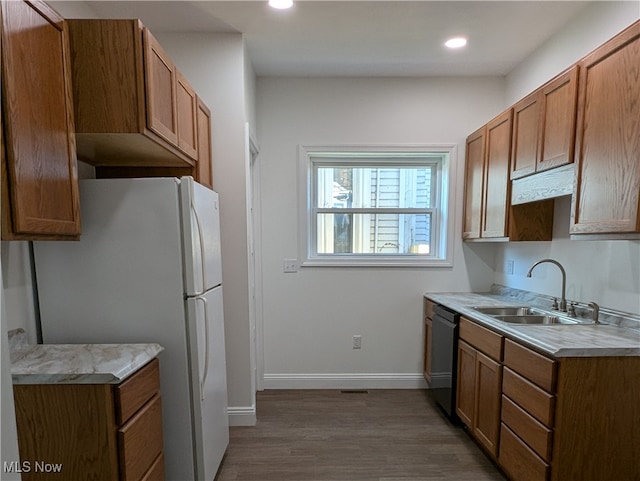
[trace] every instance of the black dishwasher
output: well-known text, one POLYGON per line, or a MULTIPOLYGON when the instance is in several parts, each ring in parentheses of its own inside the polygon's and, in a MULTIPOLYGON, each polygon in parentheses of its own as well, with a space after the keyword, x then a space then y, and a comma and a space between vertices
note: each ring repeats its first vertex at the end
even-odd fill
POLYGON ((457 375, 457 349, 459 330, 459 314, 441 305, 435 305, 432 326, 431 373, 430 391, 434 400, 446 413, 451 420, 456 422, 458 418, 455 411, 457 375))

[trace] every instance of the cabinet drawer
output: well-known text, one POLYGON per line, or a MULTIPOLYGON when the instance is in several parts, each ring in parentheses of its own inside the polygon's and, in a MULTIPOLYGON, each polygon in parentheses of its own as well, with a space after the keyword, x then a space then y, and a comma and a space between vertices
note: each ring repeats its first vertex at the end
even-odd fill
POLYGON ((424 301, 424 307, 423 309, 424 313, 424 317, 429 319, 433 319, 435 303, 425 298, 424 301))
POLYGON ((539 421, 549 427, 553 426, 554 403, 555 397, 541 389, 506 367, 503 370, 503 379, 502 392, 517 404, 539 421))
POLYGON ((508 367, 547 391, 554 392, 556 383, 557 365, 556 361, 552 360, 512 341, 507 339, 504 346, 504 365, 508 367))
POLYGON ((538 481, 544 481, 548 479, 550 467, 540 458, 507 427, 502 423, 501 428, 499 459, 499 463, 511 479, 517 480, 538 481))
POLYGON ((118 425, 122 425, 152 397, 159 391, 159 363, 157 358, 155 358, 143 368, 122 383, 115 387, 116 418, 118 425))
POLYGON ((502 350, 504 338, 500 335, 490 330, 480 326, 475 323, 464 318, 460 319, 460 332, 459 337, 463 339, 488 356, 497 361, 502 361, 502 350))
POLYGON ((165 479, 164 457, 162 452, 156 459, 151 467, 140 481, 164 481, 165 479))
POLYGON ((501 420, 505 424, 515 433, 532 449, 547 462, 551 460, 552 446, 552 431, 548 428, 539 422, 516 404, 509 398, 503 395, 502 398, 502 409, 501 420))
POLYGON ((162 418, 160 397, 157 395, 148 403, 128 422, 118 430, 118 443, 120 458, 120 470, 123 481, 139 481, 147 472, 163 449, 162 438, 162 418))

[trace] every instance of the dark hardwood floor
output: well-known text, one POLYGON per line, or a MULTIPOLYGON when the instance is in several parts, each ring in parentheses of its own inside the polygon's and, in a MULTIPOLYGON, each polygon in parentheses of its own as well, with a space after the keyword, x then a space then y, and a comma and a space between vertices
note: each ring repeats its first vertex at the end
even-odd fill
POLYGON ((429 481, 442 480, 473 481, 506 480, 462 428, 453 426, 431 400, 425 390, 370 390, 365 393, 350 393, 337 390, 272 390, 257 393, 257 425, 253 427, 232 427, 230 431, 230 445, 215 481, 429 481))

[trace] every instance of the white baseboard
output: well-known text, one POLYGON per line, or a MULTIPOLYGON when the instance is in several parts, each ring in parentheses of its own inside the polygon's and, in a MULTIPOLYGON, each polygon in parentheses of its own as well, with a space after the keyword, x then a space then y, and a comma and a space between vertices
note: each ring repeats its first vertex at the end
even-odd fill
POLYGON ((228 417, 230 426, 255 426, 257 420, 256 413, 256 409, 255 405, 251 406, 228 407, 228 417))
POLYGON ((338 373, 306 374, 270 374, 264 373, 264 389, 424 389, 428 387, 422 373, 354 373, 350 374, 338 373))

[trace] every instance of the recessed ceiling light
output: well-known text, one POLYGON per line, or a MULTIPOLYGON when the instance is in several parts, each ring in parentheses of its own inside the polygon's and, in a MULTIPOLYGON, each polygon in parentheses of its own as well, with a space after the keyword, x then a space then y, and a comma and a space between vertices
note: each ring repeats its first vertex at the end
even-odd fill
POLYGON ((446 41, 445 44, 446 47, 453 49, 461 48, 467 44, 467 39, 464 37, 453 37, 446 41))
POLYGON ((279 9, 287 9, 293 6, 293 0, 269 0, 269 5, 274 8, 279 9))

